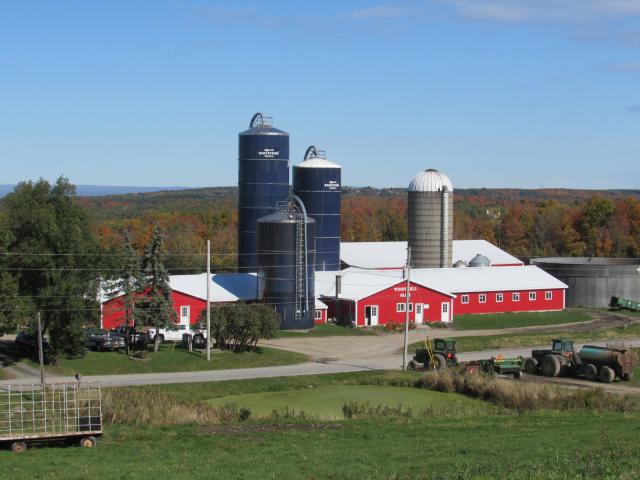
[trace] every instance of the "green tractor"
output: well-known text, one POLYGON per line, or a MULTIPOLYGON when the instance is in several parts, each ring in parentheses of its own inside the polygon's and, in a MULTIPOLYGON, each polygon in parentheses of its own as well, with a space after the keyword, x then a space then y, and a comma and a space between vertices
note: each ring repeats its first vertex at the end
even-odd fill
POLYGON ((428 338, 425 342, 424 348, 417 349, 413 359, 409 361, 408 365, 409 369, 416 370, 438 370, 450 367, 459 366, 460 364, 457 358, 456 343, 455 339, 445 338, 435 338, 432 343, 428 338))

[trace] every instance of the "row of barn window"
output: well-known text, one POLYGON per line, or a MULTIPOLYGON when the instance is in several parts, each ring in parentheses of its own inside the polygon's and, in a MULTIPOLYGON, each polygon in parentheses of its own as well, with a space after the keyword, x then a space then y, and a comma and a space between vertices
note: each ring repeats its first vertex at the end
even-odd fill
MULTIPOLYGON (((504 293, 495 293, 495 299, 496 303, 503 302, 504 298, 504 293)), ((537 301, 537 292, 533 291, 528 293, 528 297, 529 301, 537 301)), ((487 294, 483 293, 478 295, 478 303, 486 303, 487 299, 487 294)), ((512 302, 520 302, 520 292, 512 292, 512 302)), ((468 304, 469 302, 470 296, 466 294, 461 296, 461 304, 468 304)), ((553 299, 553 291, 545 291, 545 300, 549 301, 553 299)))

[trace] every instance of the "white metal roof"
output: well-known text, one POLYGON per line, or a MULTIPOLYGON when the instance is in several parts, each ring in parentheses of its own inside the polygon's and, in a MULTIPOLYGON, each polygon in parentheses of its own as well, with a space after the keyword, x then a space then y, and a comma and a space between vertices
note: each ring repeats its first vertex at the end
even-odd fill
POLYGON ((306 160, 299 164, 295 165, 295 167, 302 168, 341 168, 340 165, 334 163, 326 159, 318 157, 314 157, 306 160))
MULTIPOLYGON (((336 275, 342 276, 341 285, 341 293, 340 298, 356 300, 363 299, 380 291, 398 284, 404 279, 402 270, 365 270, 353 268, 349 268, 340 272, 316 272, 316 278, 315 283, 317 296, 335 296, 336 275)), ((449 291, 444 290, 438 285, 434 283, 426 284, 414 280, 412 275, 412 282, 417 283, 443 294, 454 297, 449 291)))
POLYGON ((453 192, 453 186, 451 181, 447 175, 442 172, 435 169, 427 169, 416 174, 409 184, 408 190, 415 192, 441 192, 445 186, 449 192, 453 192))
MULTIPOLYGON (((211 298, 212 302, 232 302, 240 300, 255 300, 257 297, 257 276, 253 273, 230 273, 226 274, 216 274, 212 275, 211 288, 211 298)), ((172 289, 201 299, 206 300, 206 280, 207 276, 205 272, 204 274, 184 275, 170 275, 170 284, 172 289)))
POLYGON ((416 282, 426 286, 452 292, 456 294, 462 293, 504 291, 514 291, 560 289, 569 288, 565 284, 543 270, 536 266, 506 266, 498 268, 491 267, 457 268, 412 269, 411 276, 416 282))
MULTIPOLYGON (((342 261, 348 265, 369 268, 402 268, 406 262, 406 254, 407 242, 402 240, 397 242, 342 242, 340 256, 342 261)), ((479 253, 489 258, 493 266, 508 265, 523 265, 522 261, 485 240, 454 240, 452 247, 452 261, 463 260, 468 262, 479 253)))
MULTIPOLYGON (((462 293, 484 292, 565 289, 566 285, 536 266, 507 266, 499 268, 486 267, 466 268, 436 268, 411 270, 411 281, 435 291, 451 296, 462 293)), ((330 297, 335 296, 335 275, 341 275, 341 298, 356 300, 360 300, 399 283, 404 279, 402 270, 365 270, 350 267, 340 272, 316 272, 316 295, 330 297)))

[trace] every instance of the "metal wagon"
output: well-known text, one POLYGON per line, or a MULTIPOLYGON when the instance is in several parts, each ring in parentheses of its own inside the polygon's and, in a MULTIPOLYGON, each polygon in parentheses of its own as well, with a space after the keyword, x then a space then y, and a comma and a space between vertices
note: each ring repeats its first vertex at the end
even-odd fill
POLYGON ((0 445, 9 446, 13 452, 23 452, 29 444, 54 441, 70 443, 74 442, 85 448, 93 448, 96 444, 96 437, 102 435, 102 419, 101 388, 99 383, 69 383, 10 385, 0 385, 0 445))

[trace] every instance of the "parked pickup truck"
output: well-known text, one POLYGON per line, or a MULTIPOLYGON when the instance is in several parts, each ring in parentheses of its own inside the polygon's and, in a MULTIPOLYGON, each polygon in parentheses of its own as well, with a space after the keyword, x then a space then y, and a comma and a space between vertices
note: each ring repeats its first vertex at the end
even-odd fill
MULTIPOLYGON (((206 337, 204 332, 198 329, 192 329, 187 325, 180 324, 175 326, 178 329, 165 329, 163 328, 159 329, 159 340, 161 343, 166 341, 177 342, 182 342, 183 334, 188 333, 192 335, 193 346, 197 348, 201 348, 205 346, 205 339, 206 337)), ((147 333, 151 342, 155 342, 156 332, 156 328, 150 328, 147 333)))
POLYGON ((85 330, 85 337, 86 339, 85 344, 87 348, 99 351, 117 350, 125 347, 124 337, 118 333, 105 330, 89 328, 90 329, 85 330))

